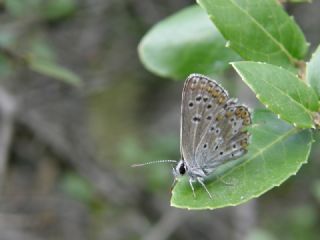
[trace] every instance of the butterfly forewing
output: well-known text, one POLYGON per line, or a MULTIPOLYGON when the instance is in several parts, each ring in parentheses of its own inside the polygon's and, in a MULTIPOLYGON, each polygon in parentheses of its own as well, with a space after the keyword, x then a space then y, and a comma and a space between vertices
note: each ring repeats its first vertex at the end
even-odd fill
POLYGON ((200 168, 209 174, 214 168, 227 161, 242 156, 246 151, 246 147, 248 143, 249 133, 245 132, 244 127, 251 123, 250 113, 246 107, 237 105, 235 99, 229 99, 228 94, 221 86, 214 81, 202 75, 196 74, 192 74, 187 79, 185 83, 182 96, 181 139, 181 153, 190 169, 195 169, 200 168))

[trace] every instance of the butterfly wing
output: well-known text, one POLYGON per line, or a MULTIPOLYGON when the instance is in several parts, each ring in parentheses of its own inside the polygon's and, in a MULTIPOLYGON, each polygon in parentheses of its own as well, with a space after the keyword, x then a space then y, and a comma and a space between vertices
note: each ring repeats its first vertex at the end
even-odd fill
MULTIPOLYGON (((218 85, 218 84, 204 76, 199 74, 192 74, 187 79, 184 85, 182 97, 181 120, 181 153, 189 167, 190 168, 196 168, 201 166, 201 161, 196 160, 196 152, 200 142, 214 117, 222 108, 228 97, 227 92, 218 85)), ((211 141, 214 142, 216 141, 215 135, 211 135, 211 141)))
POLYGON ((251 119, 249 110, 245 106, 237 105, 231 100, 226 105, 218 114, 219 121, 212 121, 210 126, 207 132, 204 132, 202 138, 197 147, 195 156, 201 167, 204 171, 208 173, 212 172, 215 168, 224 163, 231 160, 236 159, 242 156, 247 152, 247 148, 250 137, 250 133, 246 131, 245 126, 251 124, 251 119), (217 139, 215 142, 209 141, 213 138, 217 139), (204 148, 205 143, 210 147, 208 148, 204 148))
POLYGON ((248 132, 243 132, 243 127, 251 123, 250 114, 247 108, 243 106, 237 106, 235 99, 229 99, 227 91, 214 81, 202 75, 196 74, 192 74, 187 79, 183 88, 181 116, 181 153, 190 169, 202 169, 209 174, 217 166, 227 161, 241 156, 246 152, 245 148, 247 144, 249 136, 248 132))

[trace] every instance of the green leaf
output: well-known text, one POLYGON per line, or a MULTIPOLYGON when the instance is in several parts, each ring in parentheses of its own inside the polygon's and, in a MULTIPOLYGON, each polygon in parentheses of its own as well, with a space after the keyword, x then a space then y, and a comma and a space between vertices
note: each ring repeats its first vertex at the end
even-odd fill
POLYGON ((157 24, 145 35, 140 43, 138 48, 140 59, 147 69, 156 74, 162 76, 177 79, 183 79, 191 73, 195 72, 210 75, 219 74, 228 67, 228 62, 234 61, 239 58, 233 51, 225 47, 225 41, 221 35, 212 24, 205 12, 199 7, 195 5, 184 9, 157 24))
POLYGON ((299 3, 307 3, 305 2, 310 3, 313 1, 311 0, 286 0, 288 1, 283 0, 284 2, 299 3))
POLYGON ((258 99, 267 107, 275 113, 282 119, 302 128, 308 128, 313 127, 313 113, 319 109, 317 97, 313 89, 306 84, 292 73, 280 67, 264 63, 250 62, 237 62, 232 64, 235 69, 241 77, 244 82, 255 92, 258 99))
POLYGON ((229 46, 233 49, 246 60, 250 60, 266 62, 284 67, 293 69, 298 59, 302 59, 305 55, 308 45, 301 30, 294 21, 293 18, 289 17, 279 4, 274 0, 198 0, 198 2, 208 13, 210 17, 225 38, 229 42, 229 46))
POLYGON ((29 64, 30 69, 34 71, 48 76, 54 78, 58 80, 61 80, 69 84, 76 85, 82 84, 81 83, 81 79, 75 74, 69 70, 61 66, 60 66, 53 62, 48 61, 38 58, 30 58, 28 62, 29 64))
POLYGON ((189 185, 187 181, 181 181, 175 186, 171 200, 171 205, 179 208, 198 209, 214 209, 229 206, 235 206, 257 197, 276 186, 278 186, 291 176, 296 174, 302 165, 307 162, 313 140, 310 130, 303 130, 295 128, 284 122, 268 111, 258 111, 253 114, 253 121, 256 125, 251 128, 252 138, 248 153, 240 159, 230 163, 232 165, 220 175, 221 180, 216 179, 207 180, 205 184, 214 197, 211 200, 208 195, 199 183, 195 185, 196 198, 194 198, 189 185), (232 183, 232 185, 226 185, 220 180, 232 183))
POLYGON ((0 30, 0 47, 9 48, 13 46, 15 46, 16 43, 17 33, 16 33, 11 29, 4 29, 0 30))
POLYGON ((320 203, 320 181, 319 179, 315 181, 314 180, 312 187, 311 191, 312 191, 313 196, 314 196, 318 203, 320 203))
POLYGON ((60 19, 68 17, 74 13, 76 9, 76 0, 50 0, 45 3, 42 13, 45 18, 51 21, 60 20, 60 19))
POLYGON ((75 199, 88 203, 92 200, 94 193, 92 186, 84 179, 80 177, 80 176, 73 173, 67 173, 63 176, 62 177, 61 186, 63 190, 75 199))
POLYGON ((306 74, 306 78, 308 82, 318 95, 319 98, 320 96, 320 44, 317 49, 313 54, 311 60, 307 64, 306 74))
POLYGON ((33 13, 37 13, 38 7, 41 2, 41 0, 5 0, 5 7, 8 12, 12 15, 16 17, 20 17, 27 14, 33 13))
POLYGON ((48 40, 42 37, 33 37, 30 41, 28 47, 30 50, 31 51, 27 54, 33 57, 34 58, 41 59, 41 61, 45 61, 54 62, 57 58, 56 53, 54 48, 50 45, 48 40))
POLYGON ((12 73, 14 72, 14 68, 13 68, 12 64, 7 57, 1 54, 0 55, 0 75, 1 77, 8 76, 12 73))

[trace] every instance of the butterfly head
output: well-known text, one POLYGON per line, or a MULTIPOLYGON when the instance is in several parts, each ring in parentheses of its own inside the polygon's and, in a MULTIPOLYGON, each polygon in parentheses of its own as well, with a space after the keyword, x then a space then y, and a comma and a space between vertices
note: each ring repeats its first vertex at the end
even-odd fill
POLYGON ((176 166, 177 167, 173 168, 173 174, 176 179, 182 176, 187 172, 187 168, 186 164, 184 160, 180 160, 176 166))

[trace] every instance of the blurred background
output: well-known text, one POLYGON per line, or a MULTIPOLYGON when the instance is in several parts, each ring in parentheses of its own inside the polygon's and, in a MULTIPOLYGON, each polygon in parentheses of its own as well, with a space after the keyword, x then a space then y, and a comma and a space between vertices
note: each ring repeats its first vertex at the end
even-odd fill
MULTIPOLYGON (((138 58, 137 45, 145 33, 157 22, 194 2, 189 0, 0 0, 0 192, 0 240, 63 240, 108 239, 113 240, 136 239, 154 240, 175 239, 236 239, 263 240, 320 239, 320 148, 314 145, 309 163, 280 187, 272 190, 260 197, 240 206, 210 211, 189 211, 170 207, 170 187, 173 179, 170 165, 157 165, 135 169, 130 168, 130 164, 161 159, 179 159, 179 141, 180 101, 183 82, 158 77, 144 69, 138 58)), ((316 0, 311 4, 286 4, 285 8, 298 22, 314 50, 320 42, 320 1, 316 0)), ((235 96, 251 107, 259 106, 254 96, 231 69, 217 79, 235 96)))

